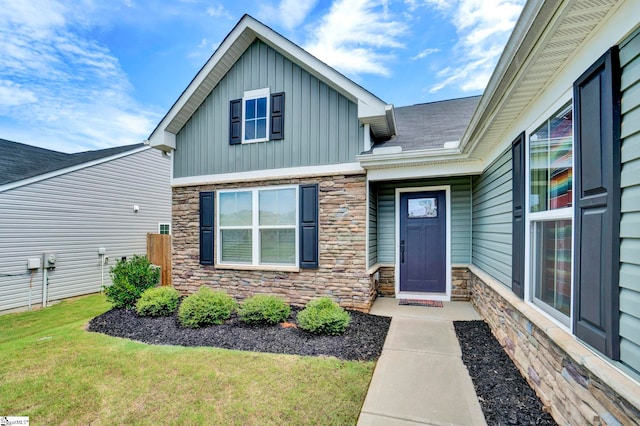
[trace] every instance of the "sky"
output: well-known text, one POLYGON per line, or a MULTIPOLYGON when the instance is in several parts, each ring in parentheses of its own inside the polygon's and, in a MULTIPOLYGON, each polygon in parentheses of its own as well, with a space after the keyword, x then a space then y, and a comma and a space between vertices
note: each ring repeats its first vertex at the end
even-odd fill
POLYGON ((143 142, 225 37, 246 12, 325 62, 388 103, 402 106, 481 94, 489 79, 523 7, 524 0, 265 0, 259 2, 241 0, 0 0, 0 138, 70 153, 143 142))

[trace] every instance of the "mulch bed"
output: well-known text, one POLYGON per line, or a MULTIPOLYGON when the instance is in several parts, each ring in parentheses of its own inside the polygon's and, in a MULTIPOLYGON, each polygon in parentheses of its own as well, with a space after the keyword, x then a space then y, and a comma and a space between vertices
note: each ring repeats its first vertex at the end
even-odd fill
MULTIPOLYGON (((314 335, 296 328, 284 328, 279 325, 271 326, 253 326, 242 323, 235 315, 223 324, 196 329, 184 328, 179 325, 176 314, 168 317, 140 317, 134 311, 125 309, 113 309, 89 321, 88 330, 156 345, 207 346, 247 351, 314 356, 330 356, 345 360, 375 360, 380 356, 390 323, 392 318, 369 315, 355 311, 349 311, 352 319, 346 331, 341 336, 324 336, 314 335)), ((289 322, 294 324, 298 309, 293 308, 289 322)))
POLYGON ((462 350, 462 359, 468 370, 471 377, 488 425, 557 425, 552 417, 544 411, 541 402, 492 334, 488 325, 482 321, 454 321, 455 330, 462 350))
MULTIPOLYGON (((268 353, 334 357, 345 360, 375 361, 380 355, 391 322, 391 318, 370 315, 350 310, 352 321, 342 336, 317 336, 295 328, 284 328, 280 326, 250 326, 240 322, 235 315, 224 324, 197 329, 183 328, 179 326, 176 315, 156 318, 138 316, 133 310, 113 309, 89 321, 88 330, 158 345, 203 346, 268 353)), ((543 411, 542 404, 492 334, 487 324, 482 321, 455 321, 454 325, 461 348, 463 361, 470 374, 488 425, 556 425, 549 414, 543 411)), ((294 324, 299 308, 293 308, 289 322, 294 324)))

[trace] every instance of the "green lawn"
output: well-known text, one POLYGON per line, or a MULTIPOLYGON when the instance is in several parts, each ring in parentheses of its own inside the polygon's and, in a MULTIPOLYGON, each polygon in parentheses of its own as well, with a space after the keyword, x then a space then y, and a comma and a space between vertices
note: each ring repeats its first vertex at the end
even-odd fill
POLYGON ((88 320, 111 308, 102 295, 94 295, 59 304, 43 310, 0 316, 0 416, 29 416, 33 424, 299 424, 355 424, 374 368, 374 362, 347 362, 334 359, 254 353, 208 348, 191 348, 149 345, 84 331, 88 320))

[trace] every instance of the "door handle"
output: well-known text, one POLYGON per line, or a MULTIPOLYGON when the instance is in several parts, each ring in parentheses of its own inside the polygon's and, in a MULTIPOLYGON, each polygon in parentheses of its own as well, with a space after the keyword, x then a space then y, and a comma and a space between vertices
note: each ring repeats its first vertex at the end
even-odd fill
POLYGON ((400 251, 401 259, 401 263, 404 263, 405 261, 405 241, 403 240, 401 240, 400 245, 400 251))

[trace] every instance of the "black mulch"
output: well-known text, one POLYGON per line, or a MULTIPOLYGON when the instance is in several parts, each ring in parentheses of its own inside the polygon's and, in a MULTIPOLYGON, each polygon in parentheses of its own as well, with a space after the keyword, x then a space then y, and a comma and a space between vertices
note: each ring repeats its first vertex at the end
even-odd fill
MULTIPOLYGON (((279 325, 271 326, 252 326, 242 323, 235 315, 224 324, 196 329, 183 328, 179 326, 176 315, 156 318, 137 316, 133 310, 113 309, 89 321, 88 330, 157 345, 206 346, 248 351, 315 356, 331 356, 345 360, 376 360, 380 355, 391 320, 390 318, 370 315, 355 311, 350 311, 352 320, 345 333, 339 336, 320 336, 311 334, 296 328, 283 328, 279 325)), ((294 324, 298 309, 293 308, 289 322, 294 324)))
POLYGON ((455 321, 454 325, 462 351, 462 359, 470 374, 488 425, 557 425, 551 416, 543 410, 542 404, 534 392, 527 383, 491 332, 489 327, 484 321, 455 321))

